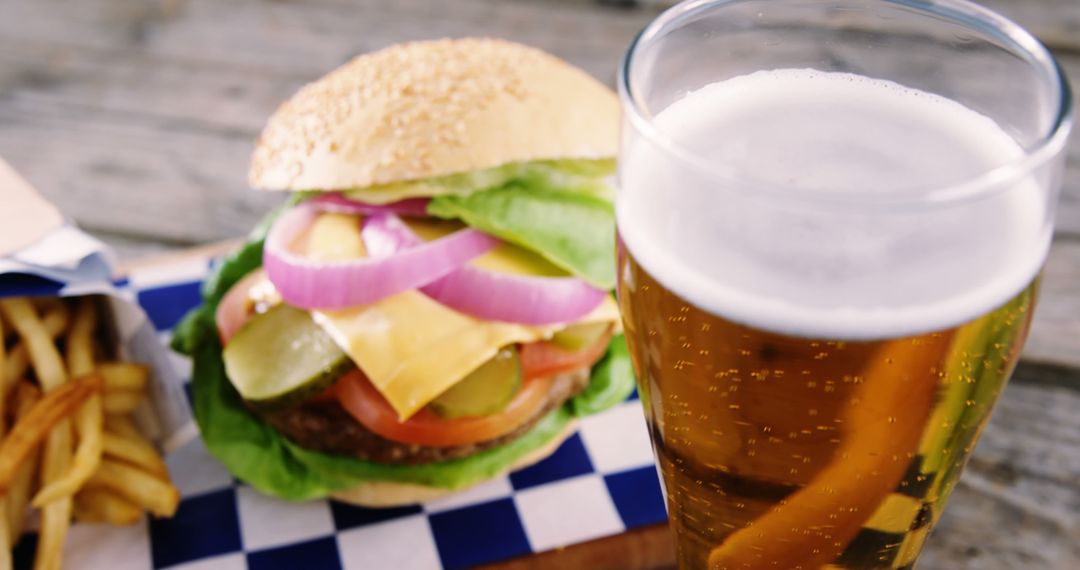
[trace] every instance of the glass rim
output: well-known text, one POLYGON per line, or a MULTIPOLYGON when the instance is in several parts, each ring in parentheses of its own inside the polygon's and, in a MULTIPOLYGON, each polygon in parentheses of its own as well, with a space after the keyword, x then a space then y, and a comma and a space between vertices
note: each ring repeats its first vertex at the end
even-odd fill
MULTIPOLYGON (((873 0, 879 3, 912 8, 924 14, 937 16, 999 40, 1005 40, 1011 50, 1021 52, 1026 62, 1036 65, 1043 77, 1054 82, 1059 98, 1057 112, 1047 131, 1035 142, 1022 148, 1024 155, 949 185, 911 189, 907 191, 841 195, 821 190, 802 190, 794 193, 788 188, 759 181, 752 182, 754 192, 821 203, 895 206, 903 204, 951 203, 979 197, 1005 187, 1038 168, 1062 151, 1073 125, 1073 104, 1070 86, 1061 66, 1044 44, 1024 28, 996 12, 967 0, 873 0)), ((701 155, 687 148, 657 128, 643 102, 631 85, 631 73, 639 48, 705 11, 719 7, 761 0, 685 0, 665 10, 637 34, 628 47, 618 69, 617 88, 625 119, 643 136, 673 158, 717 179, 731 179, 701 155)), ((745 190, 745 183, 734 186, 745 190)))

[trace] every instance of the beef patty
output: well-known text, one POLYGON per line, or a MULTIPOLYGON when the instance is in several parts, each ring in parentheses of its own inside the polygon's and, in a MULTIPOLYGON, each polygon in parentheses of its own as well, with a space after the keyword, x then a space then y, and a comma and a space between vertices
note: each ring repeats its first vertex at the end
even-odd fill
POLYGON ((309 401, 292 408, 263 414, 263 419, 296 444, 308 449, 388 464, 421 464, 465 457, 506 443, 526 433, 543 417, 583 390, 589 382, 589 368, 583 368, 576 371, 555 376, 545 404, 536 414, 514 431, 492 440, 450 447, 432 447, 393 441, 372 432, 358 422, 335 400, 309 401))

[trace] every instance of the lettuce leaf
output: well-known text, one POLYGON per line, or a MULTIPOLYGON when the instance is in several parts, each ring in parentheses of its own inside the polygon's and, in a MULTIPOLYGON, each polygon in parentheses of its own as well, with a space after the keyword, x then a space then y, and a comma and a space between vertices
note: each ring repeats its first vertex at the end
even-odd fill
POLYGON ((428 212, 434 216, 460 219, 471 226, 510 242, 535 251, 553 263, 603 289, 613 289, 615 281, 615 230, 614 211, 611 202, 602 197, 539 186, 527 186, 528 180, 519 180, 501 187, 473 193, 466 196, 437 196, 429 203, 428 212))
POLYGON ((480 191, 503 186, 514 180, 526 180, 530 186, 604 195, 610 198, 610 186, 603 180, 614 173, 614 160, 559 160, 512 163, 491 168, 418 180, 398 182, 355 189, 344 193, 346 197, 372 204, 385 204, 408 198, 447 195, 463 196, 480 191))
POLYGON ((627 343, 624 334, 617 334, 612 339, 605 356, 593 367, 590 382, 584 391, 571 399, 568 404, 575 415, 580 417, 597 413, 613 407, 627 399, 632 393, 634 386, 634 376, 627 343), (629 378, 630 382, 625 381, 629 378))
POLYGON ((396 466, 315 452, 295 445, 248 410, 226 376, 213 317, 217 302, 234 283, 261 264, 261 236, 257 237, 217 266, 204 284, 204 304, 191 312, 174 332, 173 348, 193 357, 193 406, 202 437, 209 451, 235 475, 265 493, 292 500, 311 499, 349 488, 366 481, 393 481, 456 489, 484 480, 504 470, 557 435, 574 416, 595 413, 619 403, 632 391, 633 377, 622 336, 613 340, 606 356, 593 368, 593 380, 587 390, 544 418, 525 435, 507 444, 465 458, 417 466, 396 466))

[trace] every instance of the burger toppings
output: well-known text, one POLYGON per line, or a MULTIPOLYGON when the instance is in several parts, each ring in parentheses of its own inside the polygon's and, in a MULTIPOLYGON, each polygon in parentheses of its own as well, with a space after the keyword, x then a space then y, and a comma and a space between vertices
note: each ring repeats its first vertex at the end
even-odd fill
POLYGON ((540 377, 570 372, 591 364, 595 362, 602 356, 608 345, 611 337, 611 323, 592 323, 605 326, 604 330, 591 344, 575 350, 563 348, 554 342, 537 342, 523 345, 521 353, 522 365, 527 377, 540 377))
POLYGON ((430 405, 433 411, 442 418, 451 419, 467 416, 479 416, 493 414, 504 409, 517 393, 522 381, 521 364, 517 348, 512 345, 500 350, 497 354, 432 401, 430 405))
POLYGON ((613 259, 615 229, 613 208, 610 202, 599 196, 570 191, 528 186, 519 181, 502 187, 488 189, 464 196, 442 196, 434 198, 428 207, 429 213, 440 218, 461 220, 470 226, 494 236, 536 252, 556 265, 602 289, 614 288, 615 272, 613 259))
POLYGON ((481 442, 497 438, 516 429, 538 413, 547 403, 551 378, 540 378, 525 382, 506 406, 497 413, 480 416, 473 416, 450 419, 441 418, 430 408, 425 408, 406 421, 400 421, 395 411, 380 397, 380 392, 359 373, 350 373, 341 379, 336 388, 341 405, 358 421, 370 430, 385 438, 396 441, 436 447, 454 446, 481 442))
POLYGON ((334 389, 340 403, 357 421, 376 434, 393 441, 438 447, 456 446, 483 442, 501 437, 516 430, 552 404, 560 404, 576 392, 564 392, 561 400, 553 403, 552 382, 556 376, 574 373, 587 369, 606 349, 611 336, 606 335, 593 346, 573 354, 553 348, 544 342, 522 345, 520 366, 515 360, 513 347, 507 347, 407 420, 401 421, 396 412, 370 381, 359 371, 350 372, 341 379, 334 389), (551 359, 552 350, 559 352, 561 358, 551 359), (466 401, 469 396, 478 398, 479 402, 466 401), (516 374, 522 379, 517 387, 516 374))
POLYGON ((611 326, 607 323, 598 322, 600 323, 594 323, 570 326, 563 330, 555 333, 551 340, 557 346, 568 351, 577 351, 594 345, 611 330, 611 326))
MULTIPOLYGON (((396 413, 397 421, 405 421, 509 346, 523 343, 521 358, 525 363, 524 374, 529 377, 539 370, 548 375, 588 366, 601 356, 607 345, 594 342, 596 349, 577 353, 539 342, 564 332, 568 325, 561 323, 538 326, 480 319, 458 312, 415 290, 401 292, 377 302, 336 310, 313 311, 314 323, 347 354, 396 413)), ((339 266, 366 254, 363 241, 380 248, 374 240, 359 240, 360 218, 351 214, 316 214, 303 234, 289 241, 302 244, 305 262, 339 266)), ((248 330, 242 323, 256 308, 250 296, 239 289, 260 293, 265 299, 270 271, 262 278, 247 276, 229 292, 218 306, 218 323, 227 323, 220 333, 231 348, 240 338, 229 340, 226 328, 248 330)), ((495 269, 517 272, 523 276, 559 271, 544 262, 525 255, 520 248, 504 244, 476 260, 486 269, 469 268, 494 273, 495 269)), ((603 337, 618 317, 617 308, 609 296, 602 293, 599 304, 574 322, 577 328, 583 323, 600 324, 603 337)), ((414 225, 418 233, 437 241, 455 232, 445 221, 414 225)), ((310 393, 300 375, 289 380, 266 380, 259 383, 310 393)), ((265 328, 253 321, 271 322, 266 315, 253 319, 252 328, 265 328)), ((308 370, 310 379, 318 374, 318 370, 308 370)), ((279 334, 290 339, 289 328, 279 334)), ((259 352, 265 340, 257 342, 259 352)))
POLYGON ((470 260, 494 247, 498 241, 474 229, 464 229, 444 238, 403 251, 396 255, 373 258, 358 256, 347 261, 325 262, 306 258, 291 251, 291 245, 308 228, 318 215, 318 209, 308 204, 301 204, 281 215, 273 225, 265 241, 264 265, 270 279, 286 301, 301 308, 340 308, 375 302, 397 293, 425 285, 451 272, 470 260))
POLYGON ((561 408, 590 381, 590 374, 584 368, 572 374, 558 375, 552 379, 547 405, 515 430, 499 437, 472 444, 438 447, 392 441, 369 430, 344 410, 336 399, 311 399, 297 406, 262 415, 265 420, 290 440, 305 448, 336 455, 387 464, 436 464, 448 460, 466 458, 486 450, 502 447, 531 431, 554 411, 561 408))
MULTIPOLYGON (((282 215, 273 226, 266 240, 265 263, 270 279, 286 301, 296 306, 309 309, 333 309, 375 302, 402 291, 417 288, 446 306, 483 319, 530 324, 568 323, 585 315, 599 304, 606 293, 583 280, 563 273, 559 276, 541 276, 514 274, 466 265, 470 261, 495 247, 498 241, 476 230, 462 229, 425 241, 391 211, 394 206, 373 206, 376 213, 356 223, 366 250, 356 258, 343 261, 320 261, 296 255, 289 247, 316 220, 320 210, 361 212, 368 208, 339 196, 316 198, 282 215)), ((402 210, 415 214, 415 199, 397 203, 402 210)))
POLYGON ((294 405, 332 385, 352 365, 347 356, 313 320, 308 312, 284 304, 280 304, 253 318, 232 338, 223 351, 223 361, 229 377, 244 400, 254 407, 265 409, 276 409, 294 405))
MULTIPOLYGON (((421 291, 448 307, 484 319, 538 325, 573 321, 587 314, 602 301, 606 293, 573 276, 537 276, 508 273, 468 265, 464 266, 422 287, 421 291)), ((392 255, 426 245, 403 221, 392 214, 381 214, 370 219, 364 229, 364 242, 372 256, 392 255)))

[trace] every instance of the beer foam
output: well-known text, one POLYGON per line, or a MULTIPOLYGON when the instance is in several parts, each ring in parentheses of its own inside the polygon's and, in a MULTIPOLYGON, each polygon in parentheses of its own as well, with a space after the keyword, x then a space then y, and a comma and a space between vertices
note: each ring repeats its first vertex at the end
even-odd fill
POLYGON ((640 265, 662 284, 696 306, 734 321, 791 335, 844 339, 888 338, 944 329, 970 320, 1003 304, 1030 283, 1042 266, 1051 240, 1048 188, 1036 173, 1004 187, 954 202, 929 198, 928 189, 948 188, 1023 157, 1022 147, 991 119, 954 101, 886 81, 849 74, 787 69, 759 72, 708 85, 685 96, 657 114, 652 123, 662 136, 709 163, 707 170, 679 161, 649 137, 635 137, 625 146, 620 162, 617 219, 621 238, 640 265), (865 197, 902 198, 907 192, 927 197, 922 203, 866 204, 865 197), (761 188, 783 189, 780 197, 761 188))

